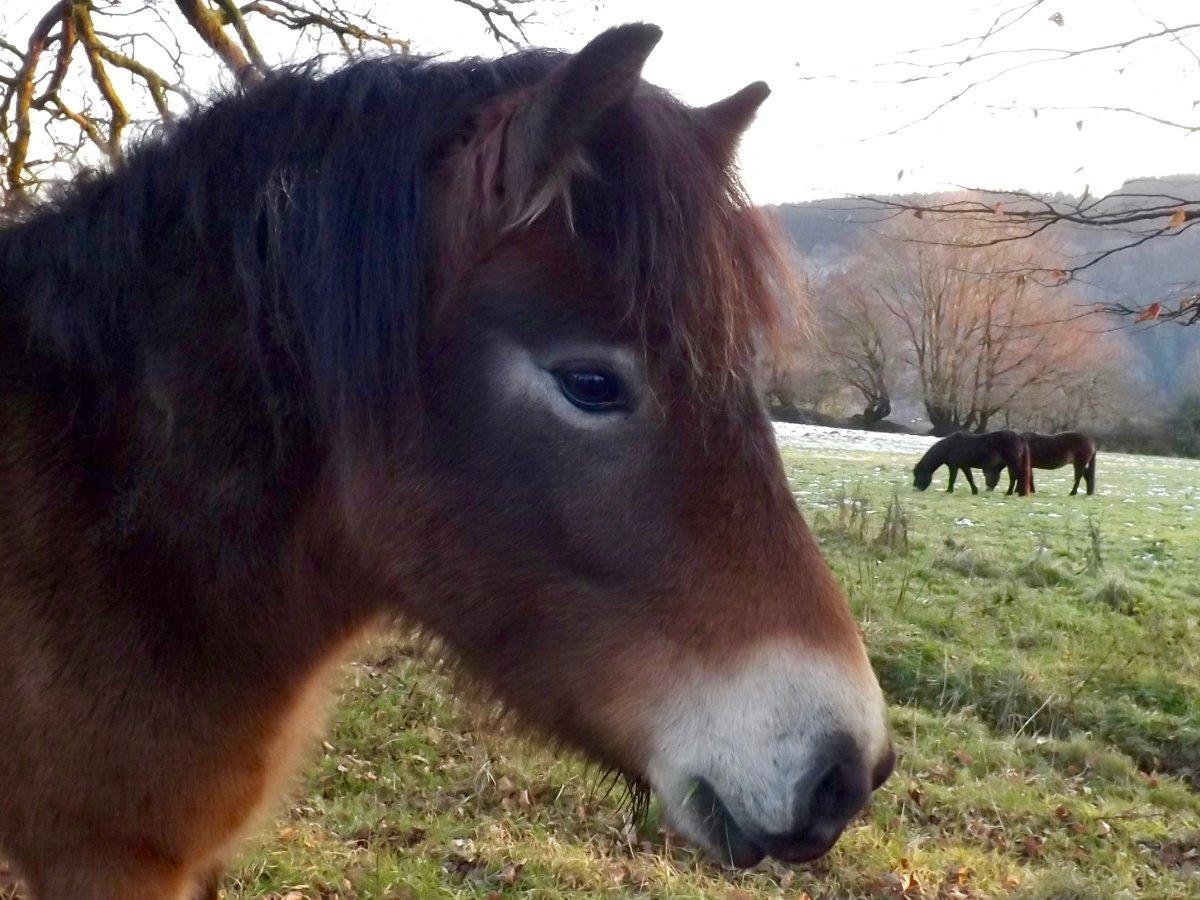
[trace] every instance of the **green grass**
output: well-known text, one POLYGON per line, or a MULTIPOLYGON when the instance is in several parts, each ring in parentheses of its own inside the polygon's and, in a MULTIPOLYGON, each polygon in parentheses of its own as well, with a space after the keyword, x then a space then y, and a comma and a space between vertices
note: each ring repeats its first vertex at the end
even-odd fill
POLYGON ((897 773, 829 856, 814 864, 789 868, 769 862, 746 874, 722 871, 665 837, 654 818, 631 823, 619 799, 578 761, 560 758, 492 726, 490 714, 452 697, 450 678, 398 635, 373 643, 348 670, 329 734, 290 801, 234 863, 226 883, 227 897, 710 897, 743 900, 784 897, 1197 897, 1200 889, 1200 463, 1103 454, 1099 496, 1071 498, 1062 473, 1039 473, 1039 494, 1029 499, 939 491, 914 495, 906 484, 911 457, 879 452, 787 451, 785 457, 793 487, 851 599, 888 698, 900 757, 897 773))

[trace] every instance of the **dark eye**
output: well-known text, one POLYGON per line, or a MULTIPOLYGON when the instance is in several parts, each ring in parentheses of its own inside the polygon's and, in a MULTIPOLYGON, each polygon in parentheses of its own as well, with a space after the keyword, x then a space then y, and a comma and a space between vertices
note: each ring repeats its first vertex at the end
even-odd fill
POLYGON ((626 405, 625 393, 619 380, 611 374, 599 370, 582 368, 578 369, 560 370, 555 373, 561 390, 568 400, 582 410, 590 412, 599 412, 622 408, 626 405))

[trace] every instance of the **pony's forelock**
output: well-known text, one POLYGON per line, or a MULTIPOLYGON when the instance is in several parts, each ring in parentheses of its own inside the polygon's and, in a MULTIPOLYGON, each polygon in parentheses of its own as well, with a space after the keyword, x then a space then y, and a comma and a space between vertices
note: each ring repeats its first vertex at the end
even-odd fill
POLYGON ((615 282, 647 352, 662 354, 688 372, 693 388, 711 398, 754 376, 756 355, 778 337, 783 301, 793 298, 795 286, 786 251, 772 223, 747 198, 734 168, 721 162, 699 138, 695 112, 657 88, 645 84, 627 104, 616 111, 586 149, 594 173, 573 179, 570 199, 573 226, 585 249, 615 282))

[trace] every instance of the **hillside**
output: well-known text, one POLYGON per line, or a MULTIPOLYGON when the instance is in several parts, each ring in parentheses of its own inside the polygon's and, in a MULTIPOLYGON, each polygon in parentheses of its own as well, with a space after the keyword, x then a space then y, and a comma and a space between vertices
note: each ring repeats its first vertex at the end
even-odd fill
MULTIPOLYGON (((1200 228, 1153 240, 1113 255, 1092 266, 1078 285, 1088 301, 1121 300, 1136 305, 1175 298, 1200 288, 1200 228)), ((880 216, 861 200, 843 198, 784 205, 772 208, 795 246, 818 272, 836 269, 854 250, 880 216)), ((1171 325, 1128 327, 1135 360, 1135 375, 1147 385, 1148 400, 1169 401, 1196 387, 1200 374, 1200 328, 1190 330, 1171 325)), ((1200 197, 1200 175, 1128 181, 1117 194, 1167 194, 1188 199, 1200 197)), ((1129 239, 1124 232, 1105 232, 1069 227, 1062 232, 1078 256, 1086 258, 1129 239)), ((931 205, 951 199, 949 194, 925 196, 931 205)), ((1087 324, 1092 328, 1109 326, 1098 321, 1087 324)), ((1112 326, 1124 324, 1114 320, 1112 326)))

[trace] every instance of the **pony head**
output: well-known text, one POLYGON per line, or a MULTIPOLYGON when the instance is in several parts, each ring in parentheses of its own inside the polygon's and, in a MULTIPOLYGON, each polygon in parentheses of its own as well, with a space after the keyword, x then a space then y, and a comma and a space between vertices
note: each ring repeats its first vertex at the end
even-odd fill
POLYGON ((750 866, 765 855, 804 861, 827 851, 894 764, 883 699, 844 597, 795 505, 755 382, 760 351, 773 335, 779 302, 791 283, 785 254, 765 218, 746 201, 733 170, 736 144, 768 90, 756 83, 707 108, 689 108, 639 77, 660 33, 653 25, 632 25, 605 32, 575 55, 530 51, 491 63, 378 62, 350 68, 326 81, 372 98, 369 117, 351 118, 321 134, 324 160, 288 182, 277 231, 287 236, 296 209, 312 229, 278 243, 293 265, 316 271, 327 297, 296 302, 307 362, 334 454, 324 476, 321 506, 337 528, 331 545, 353 549, 355 590, 383 598, 451 646, 467 670, 526 723, 657 790, 672 826, 726 862, 750 866))

